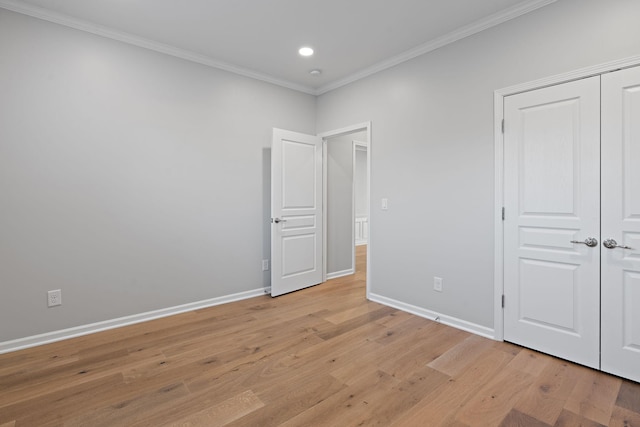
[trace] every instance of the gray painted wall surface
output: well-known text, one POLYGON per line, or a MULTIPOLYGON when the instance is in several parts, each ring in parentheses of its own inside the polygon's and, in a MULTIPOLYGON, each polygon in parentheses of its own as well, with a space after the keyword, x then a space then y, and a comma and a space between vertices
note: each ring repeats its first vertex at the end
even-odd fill
POLYGON ((42 333, 259 288, 268 284, 267 275, 260 271, 260 260, 269 257, 269 152, 272 126, 311 134, 367 121, 372 121, 372 208, 371 286, 374 293, 489 327, 493 324, 493 173, 493 90, 640 53, 640 3, 636 0, 561 0, 551 5, 316 98, 0 9, 0 287, 0 342, 42 333), (46 290, 63 289, 63 307, 46 309, 46 290), (432 292, 432 276, 444 277, 444 293, 432 292), (389 211, 380 211, 380 198, 389 197, 389 211))
POLYGON ((349 136, 330 139, 327 144, 327 252, 327 274, 339 272, 352 268, 352 244, 353 226, 352 221, 353 173, 351 140, 349 136))
POLYGON ((353 148, 352 143, 354 139, 366 141, 366 132, 356 132, 350 134, 328 139, 327 148, 327 274, 341 272, 353 268, 353 201, 353 148))
POLYGON ((367 216, 369 202, 368 197, 367 174, 367 150, 357 150, 355 154, 354 189, 355 207, 355 216, 367 216))
POLYGON ((0 287, 0 342, 182 304, 258 289, 269 284, 260 262, 269 257, 269 174, 271 135, 273 126, 308 133, 315 132, 315 101, 314 97, 0 9, 0 287), (52 309, 46 307, 46 290, 61 288, 63 305, 52 309))
POLYGON ((317 130, 321 132, 368 120, 372 122, 371 287, 373 293, 488 327, 493 327, 494 198, 493 90, 640 54, 640 0, 561 0, 534 12, 457 42, 319 97, 317 130), (437 293, 432 290, 433 276, 444 277, 444 293, 437 293), (381 211, 379 200, 384 197, 389 198, 389 211, 381 211))

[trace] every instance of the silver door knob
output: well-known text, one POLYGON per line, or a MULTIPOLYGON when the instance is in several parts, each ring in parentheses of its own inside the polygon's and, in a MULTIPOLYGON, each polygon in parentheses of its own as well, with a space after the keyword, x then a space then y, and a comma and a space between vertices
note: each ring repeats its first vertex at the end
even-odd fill
POLYGON ((276 218, 271 220, 273 221, 272 222, 276 223, 276 224, 281 222, 285 222, 288 220, 284 219, 276 218))
POLYGON ((605 248, 612 249, 616 248, 627 249, 634 249, 630 247, 623 245, 618 245, 616 240, 612 239, 607 239, 603 241, 603 245, 605 248))
POLYGON ((590 237, 589 237, 584 240, 585 241, 580 241, 572 240, 571 243, 580 244, 584 244, 590 247, 594 247, 598 245, 598 243, 597 239, 590 237))

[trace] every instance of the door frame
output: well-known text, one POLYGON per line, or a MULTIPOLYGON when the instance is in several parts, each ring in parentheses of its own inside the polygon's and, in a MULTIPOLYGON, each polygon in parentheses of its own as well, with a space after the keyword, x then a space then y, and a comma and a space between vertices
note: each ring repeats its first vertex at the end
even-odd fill
MULTIPOLYGON (((323 139, 323 231, 323 282, 326 282, 327 268, 327 177, 327 140, 331 138, 342 136, 357 132, 365 132, 368 145, 367 154, 367 175, 369 203, 368 209, 369 213, 369 229, 371 230, 371 155, 372 140, 371 137, 371 122, 369 121, 344 127, 339 129, 318 133, 317 135, 323 139)), ((371 284, 370 274, 371 264, 371 244, 372 242, 371 233, 369 233, 366 260, 367 258, 366 281, 366 298, 369 299, 371 284)), ((355 268, 355 260, 354 262, 354 270, 355 268)))
MULTIPOLYGON (((500 89, 494 91, 494 196, 494 324, 494 340, 504 341, 504 321, 502 304, 504 292, 504 232, 502 219, 504 202, 504 137, 503 130, 504 108, 504 98, 507 96, 594 76, 640 65, 640 55, 638 55, 552 76, 545 78, 500 89)), ((509 211, 504 214, 509 215, 509 211)))

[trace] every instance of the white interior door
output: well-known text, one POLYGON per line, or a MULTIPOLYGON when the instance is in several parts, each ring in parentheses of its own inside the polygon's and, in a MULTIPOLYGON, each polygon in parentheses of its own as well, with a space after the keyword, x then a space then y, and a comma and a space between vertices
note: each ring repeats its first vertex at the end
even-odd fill
POLYGON ((599 236, 600 224, 600 91, 599 76, 569 83, 505 97, 504 178, 505 211, 504 234, 504 339, 594 368, 599 368, 600 288, 600 245, 590 246, 580 243, 599 236))
POLYGON ((322 208, 322 139, 318 137, 279 129, 273 129, 271 184, 272 199, 271 252, 272 267, 271 282, 271 295, 276 296, 314 285, 322 282, 323 227, 322 208))
MULTIPOLYGON (((602 75, 602 241, 613 239, 620 247, 602 248, 602 370, 640 382, 640 67, 602 75)), ((612 241, 606 246, 614 246, 612 241)))

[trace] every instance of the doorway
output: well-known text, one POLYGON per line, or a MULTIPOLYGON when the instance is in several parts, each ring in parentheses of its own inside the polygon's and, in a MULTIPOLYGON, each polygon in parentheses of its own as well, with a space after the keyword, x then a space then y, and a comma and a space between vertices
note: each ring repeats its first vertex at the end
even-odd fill
POLYGON ((366 154, 365 131, 357 131, 350 133, 330 138, 325 138, 326 146, 326 197, 325 201, 326 223, 326 239, 325 244, 327 249, 326 268, 326 279, 330 279, 355 274, 355 249, 357 245, 367 244, 365 238, 368 237, 368 192, 366 154))
MULTIPOLYGON (((327 281, 328 256, 345 258, 343 252, 335 252, 334 240, 329 245, 328 226, 332 228, 335 242, 348 242, 341 250, 349 255, 350 265, 345 269, 336 271, 344 273, 349 268, 352 275, 355 271, 355 257, 352 141, 355 135, 369 144, 366 157, 367 172, 366 181, 370 182, 371 149, 371 128, 368 122, 312 136, 280 129, 274 129, 272 142, 271 167, 271 296, 277 296, 327 281), (349 184, 346 191, 330 191, 328 183, 328 146, 331 140, 339 150, 347 149, 348 155, 349 184), (330 205, 350 214, 339 217, 341 222, 332 222, 328 209, 330 197, 335 199, 330 205), (348 195, 348 202, 342 203, 339 198, 348 195), (349 144, 339 144, 339 140, 346 140, 349 144)), ((367 277, 369 277, 371 251, 366 250, 367 277)), ((369 279, 366 283, 366 296, 369 297, 369 279)), ((345 190, 338 185, 337 190, 345 190)))
POLYGON ((369 277, 371 246, 370 241, 370 179, 371 157, 371 126, 368 122, 320 134, 324 142, 324 183, 323 190, 325 230, 324 261, 325 280, 356 273, 358 265, 365 268, 365 272, 359 274, 366 277, 366 293, 368 299, 369 291, 369 277), (363 231, 363 221, 367 229, 363 231), (366 242, 361 238, 366 235, 366 242))

